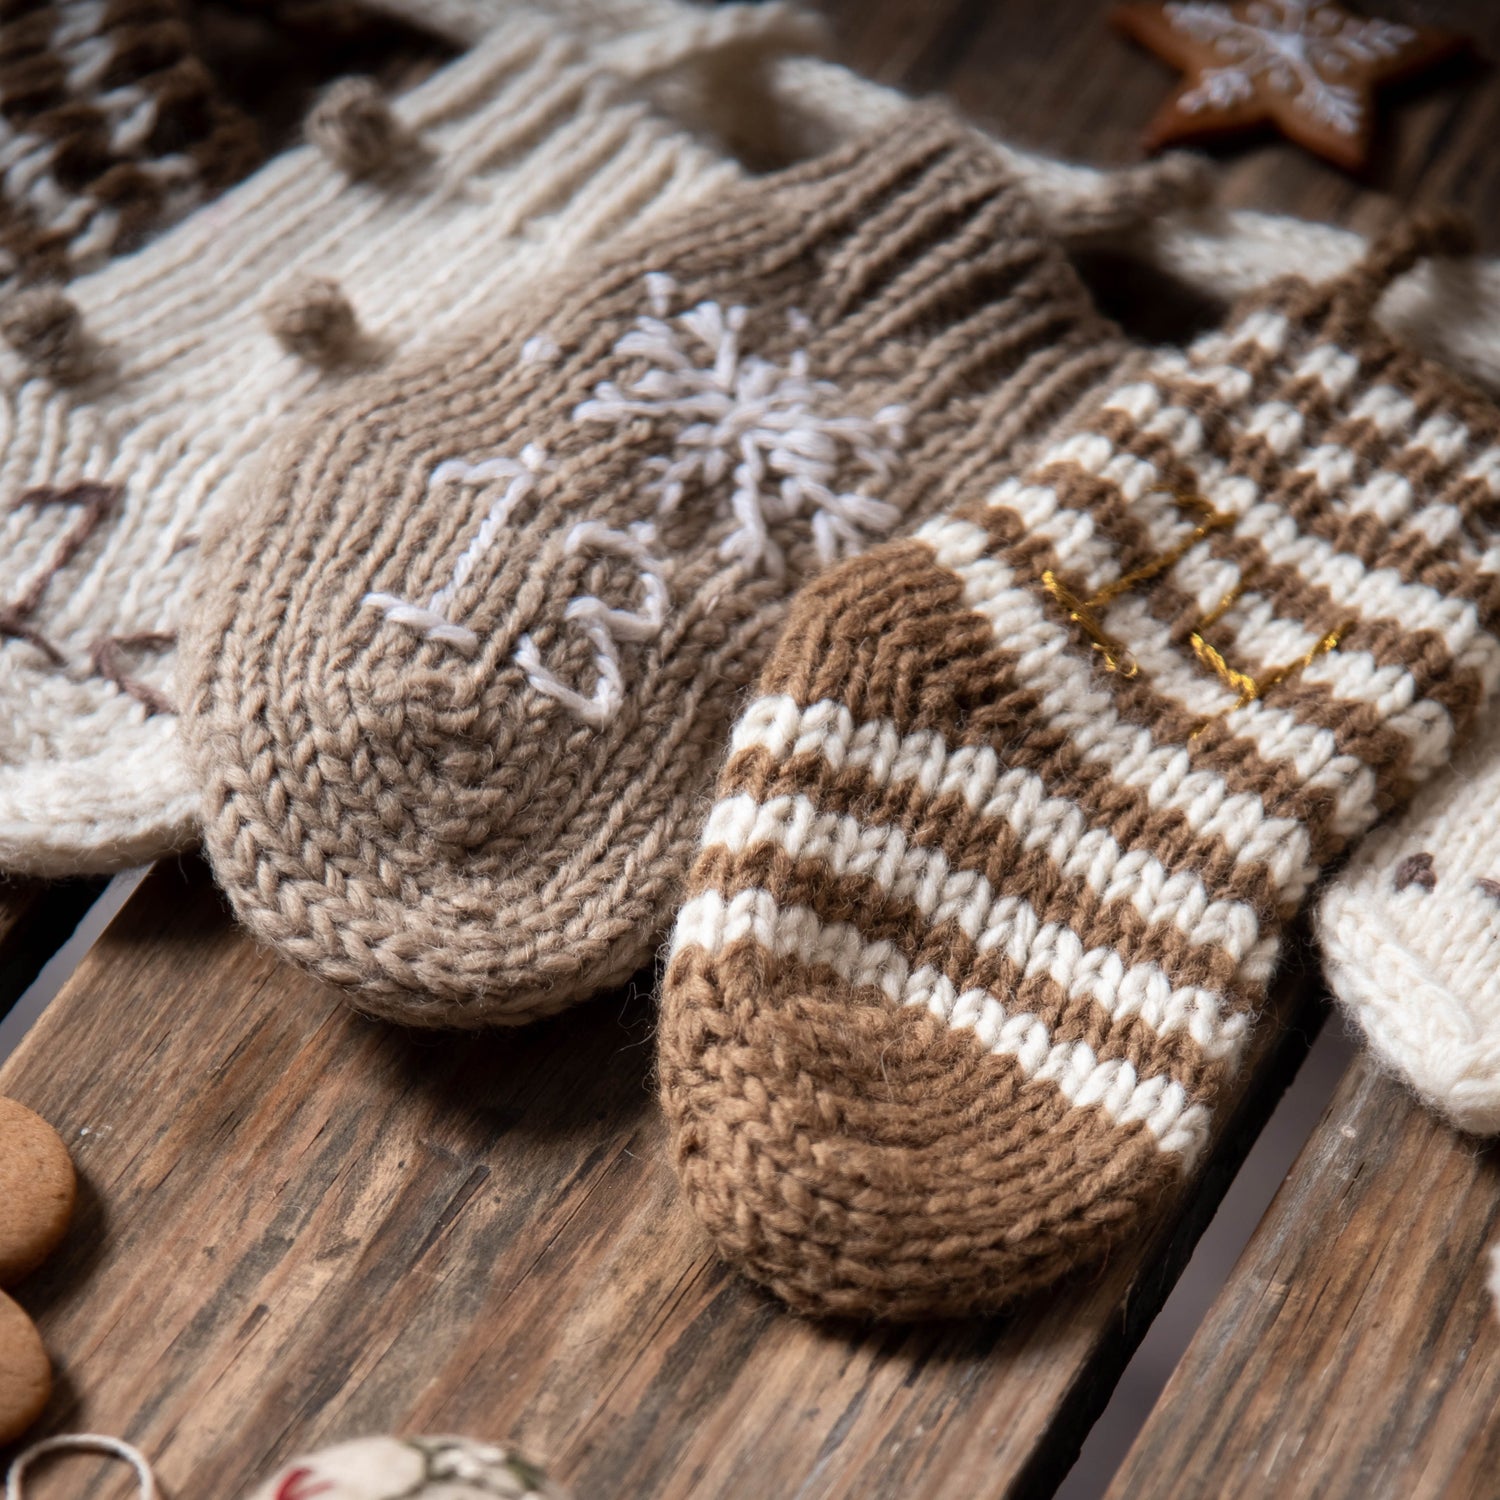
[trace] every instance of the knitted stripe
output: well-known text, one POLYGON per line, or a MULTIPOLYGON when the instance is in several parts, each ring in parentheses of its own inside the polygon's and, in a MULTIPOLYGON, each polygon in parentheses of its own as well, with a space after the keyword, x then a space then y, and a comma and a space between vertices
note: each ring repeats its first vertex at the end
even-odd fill
POLYGON ((1464 1130, 1486 1134, 1500 1132, 1500 720, 1491 712, 1471 748, 1454 760, 1451 770, 1422 792, 1403 816, 1370 838, 1320 901, 1316 926, 1330 986, 1377 1056, 1427 1104, 1464 1130))
POLYGON ((1139 358, 1040 445, 1024 470, 806 588, 738 726, 670 953, 660 1036, 663 1091, 684 1189, 729 1258, 803 1310, 905 1318, 1001 1305, 1136 1231, 1209 1139, 1216 1099, 1244 1052, 1283 928, 1323 866, 1445 760, 1500 681, 1500 412, 1387 338, 1370 321, 1375 297, 1425 243, 1417 230, 1332 285, 1279 284, 1190 351, 1139 358), (984 1071, 932 1069, 937 1048, 984 1059, 984 1071), (963 1120, 945 1158, 940 1124, 963 1120))
POLYGON ((103 263, 111 254, 136 244, 146 231, 179 216, 250 169, 258 153, 254 127, 218 93, 215 81, 192 50, 188 30, 173 0, 57 0, 28 6, 0 21, 0 286, 11 280, 66 279, 103 263))
POLYGON ((401 126, 421 139, 428 161, 402 181, 354 181, 313 147, 292 150, 144 251, 75 282, 70 289, 100 366, 83 385, 67 388, 0 363, 8 394, 0 403, 0 868, 48 873, 129 865, 192 840, 197 829, 198 793, 179 758, 174 703, 175 638, 204 528, 260 459, 268 439, 300 412, 315 409, 363 370, 484 319, 525 280, 633 222, 667 210, 739 174, 623 89, 556 26, 521 14, 398 104, 401 126), (266 299, 299 310, 327 282, 307 284, 308 273, 335 280, 334 299, 357 320, 348 353, 320 363, 283 346, 266 326, 266 299))
POLYGON ((222 591, 201 641, 191 735, 209 792, 205 838, 216 872, 245 922, 295 960, 360 991, 359 1005, 430 1025, 512 1022, 564 1006, 646 963, 687 872, 712 759, 803 578, 938 507, 1120 360, 1121 347, 988 149, 939 110, 825 157, 743 186, 614 246, 464 344, 365 387, 358 401, 289 443, 256 499, 261 528, 225 527, 214 554, 222 591))

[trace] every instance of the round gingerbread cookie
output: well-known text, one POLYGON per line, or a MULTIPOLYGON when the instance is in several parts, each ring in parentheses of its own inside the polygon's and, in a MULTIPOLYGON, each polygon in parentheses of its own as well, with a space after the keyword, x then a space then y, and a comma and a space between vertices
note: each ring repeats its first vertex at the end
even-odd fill
POLYGON ((66 1148, 55 1130, 31 1110, 11 1099, 0 1097, 0 1287, 14 1284, 41 1263, 61 1239, 72 1212, 76 1190, 75 1172, 66 1148))
POLYGON ((507 1448, 453 1437, 407 1438, 376 1436, 339 1444, 292 1461, 253 1493, 251 1500, 398 1500, 567 1500, 566 1492, 551 1483, 539 1469, 507 1448))
POLYGON ((50 1365, 39 1334, 27 1314, 4 1293, 0 1293, 0 1448, 19 1437, 39 1416, 49 1399, 51 1388, 50 1365))

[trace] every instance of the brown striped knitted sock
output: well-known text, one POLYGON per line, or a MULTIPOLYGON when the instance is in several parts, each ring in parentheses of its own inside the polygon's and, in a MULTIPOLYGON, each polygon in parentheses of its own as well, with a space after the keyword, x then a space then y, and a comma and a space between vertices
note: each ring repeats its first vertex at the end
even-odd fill
POLYGON ((900 1319, 991 1308, 1046 1284, 1140 1228, 1196 1159, 1265 993, 1283 928, 1322 866, 1445 760, 1500 676, 1500 416, 1486 399, 1380 333, 1371 312, 1386 282, 1448 239, 1432 224, 1389 242, 1336 284, 1280 283, 1187 352, 1144 357, 1047 438, 1027 470, 807 586, 737 728, 669 959, 660 1036, 660 1073, 682 1186, 728 1258, 800 1310, 900 1319))
POLYGON ((969 473, 993 462, 1118 362, 1122 348, 985 144, 938 110, 917 110, 894 129, 797 169, 736 187, 571 272, 468 343, 369 382, 359 399, 299 435, 210 549, 214 594, 197 625, 188 737, 206 787, 205 840, 217 874, 246 924, 293 959, 358 991, 361 1006, 424 1025, 512 1023, 562 1008, 647 963, 676 903, 736 697, 761 667, 799 580, 942 505, 969 473))

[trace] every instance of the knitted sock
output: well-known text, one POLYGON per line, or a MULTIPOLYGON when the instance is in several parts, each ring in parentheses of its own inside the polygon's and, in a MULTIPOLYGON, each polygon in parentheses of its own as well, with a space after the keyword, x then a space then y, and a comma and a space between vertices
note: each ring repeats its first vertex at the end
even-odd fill
POLYGON ((1052 434, 1027 472, 808 585, 739 723, 670 954, 660 1032, 660 1072, 682 1185, 727 1257, 801 1310, 901 1318, 993 1307, 1048 1283, 1146 1223, 1207 1142, 1217 1095, 1241 1056, 1287 921, 1324 864, 1444 760, 1500 674, 1499 416, 1485 399, 1382 335, 1371 314, 1383 286, 1442 236, 1430 227, 1385 245, 1336 283, 1282 282, 1189 352, 1152 355, 1052 434))
POLYGON ((196 626, 191 742, 208 792, 204 836, 216 873, 251 930, 328 979, 362 988, 358 1003, 380 1014, 424 1024, 512 1023, 547 1013, 627 976, 649 959, 692 857, 695 829, 737 694, 756 675, 799 580, 938 506, 970 470, 991 464, 1119 356, 1118 344, 984 142, 934 109, 812 164, 743 185, 582 267, 468 343, 364 386, 359 400, 291 443, 213 553, 217 595, 196 626))
POLYGON ((1452 769, 1424 790, 1400 819, 1371 836, 1320 901, 1316 926, 1330 986, 1375 1053, 1427 1103, 1461 1129, 1478 1133, 1500 1133, 1500 718, 1491 715, 1472 746, 1455 760, 1452 769))
POLYGON ((345 81, 314 112, 308 128, 322 145, 295 149, 152 245, 33 303, 28 375, 19 357, 0 356, 0 869, 46 874, 122 867, 190 842, 196 833, 198 798, 178 755, 174 685, 175 637, 203 527, 292 415, 315 408, 363 370, 478 322, 527 278, 622 229, 738 177, 738 170, 634 97, 562 30, 520 11, 464 56, 402 99, 393 114, 367 87, 345 81))
POLYGON ((197 55, 175 0, 47 0, 7 8, 0 32, 0 290, 15 281, 63 280, 101 264, 112 254, 137 244, 147 231, 175 218, 250 170, 259 152, 254 126, 220 95, 217 83, 197 55))

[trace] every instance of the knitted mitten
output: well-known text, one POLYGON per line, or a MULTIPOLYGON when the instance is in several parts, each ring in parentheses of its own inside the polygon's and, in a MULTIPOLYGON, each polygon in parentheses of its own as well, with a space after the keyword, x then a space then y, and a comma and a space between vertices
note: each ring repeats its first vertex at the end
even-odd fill
POLYGON ((0 288, 13 281, 65 280, 136 244, 147 230, 184 213, 204 197, 223 188, 253 166, 258 150, 255 128, 218 92, 218 84, 196 54, 176 0, 35 0, 7 7, 0 21, 0 90, 6 126, 0 156, 0 288))
POLYGON ((692 858, 695 830, 737 693, 755 677, 799 580, 930 510, 1119 356, 1119 346, 985 144, 935 109, 811 164, 741 186, 580 268, 467 343, 364 387, 358 401, 291 443, 212 553, 218 593, 198 622, 191 739, 208 793, 204 833, 215 871, 250 928, 323 976, 364 990, 358 1004, 385 1015, 426 1024, 514 1023, 548 1012, 629 975, 649 958, 692 858))
POLYGON ((292 1460, 255 1491, 249 1500, 396 1500, 566 1500, 566 1492, 536 1466, 510 1449, 456 1437, 404 1438, 377 1436, 341 1443, 292 1460))
POLYGON ((1242 1054, 1287 922, 1321 866, 1440 764, 1500 675, 1499 416, 1483 397, 1383 336, 1370 316, 1381 289, 1426 247, 1431 231, 1392 241, 1334 284, 1280 283, 1186 353, 1152 355, 1058 429, 1025 472, 809 585, 738 724, 670 954, 660 1032, 660 1072, 682 1185, 727 1256, 800 1309, 898 1318, 992 1307, 1096 1258, 1149 1217, 1208 1140, 1217 1095, 1242 1054))
POLYGON ((1452 770, 1424 789, 1401 819, 1373 834, 1318 904, 1316 927, 1329 984, 1376 1054, 1428 1104, 1461 1129, 1480 1133, 1500 1132, 1500 718, 1492 714, 1473 744, 1455 760, 1452 770))
POLYGON ((393 114, 368 88, 345 80, 314 112, 308 128, 319 144, 292 150, 151 246, 53 294, 29 352, 37 370, 0 356, 0 870, 46 873, 128 866, 194 838, 199 799, 178 756, 174 681, 175 637, 203 529, 276 432, 362 371, 477 320, 543 267, 740 175, 634 96, 552 23, 519 11, 467 54, 403 98, 393 114))

